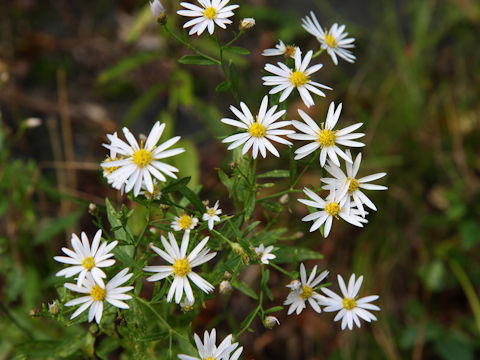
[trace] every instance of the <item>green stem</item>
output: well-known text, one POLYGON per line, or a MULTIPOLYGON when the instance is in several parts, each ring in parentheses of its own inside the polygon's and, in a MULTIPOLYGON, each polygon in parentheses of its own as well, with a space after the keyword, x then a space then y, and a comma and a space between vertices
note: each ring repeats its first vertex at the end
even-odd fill
POLYGON ((146 307, 153 313, 163 326, 165 326, 169 331, 170 332, 183 339, 189 342, 188 338, 171 327, 167 321, 160 315, 152 305, 143 299, 139 297, 135 297, 136 300, 141 303, 146 307))
POLYGON ((294 278, 291 273, 290 273, 279 266, 271 262, 269 262, 269 265, 275 269, 291 278, 294 278))
POLYGON ((318 50, 312 57, 312 59, 317 57, 323 53, 324 51, 324 49, 322 48, 318 50))
POLYGON ((185 41, 172 31, 170 30, 166 24, 162 24, 166 31, 179 42, 197 54, 212 61, 213 62, 220 65, 221 63, 219 60, 212 57, 202 52, 190 44, 189 42, 185 41))
POLYGON ((316 158, 317 158, 316 151, 312 156, 307 164, 292 184, 291 187, 291 189, 295 188, 298 182, 304 174, 313 163, 316 158))
POLYGON ((151 210, 152 201, 150 201, 147 205, 147 214, 146 223, 135 245, 135 250, 133 255, 135 259, 135 257, 137 252, 137 249, 141 241, 142 240, 147 229, 150 224, 151 210))
POLYGON ((237 33, 235 37, 230 41, 224 45, 222 46, 225 47, 229 46, 238 40, 239 38, 244 32, 242 29, 239 33, 237 33))
MULTIPOLYGON (((221 43, 219 38, 218 31, 216 31, 216 41, 219 48, 220 64, 221 69, 224 74, 225 79, 231 83, 230 77, 226 67, 226 65, 224 61, 223 52, 224 47, 221 43)), ((230 90, 237 104, 239 103, 238 96, 238 95, 231 85, 230 86, 230 90)), ((231 42, 226 45, 224 46, 228 46, 231 42)))
POLYGON ((460 284, 466 296, 471 308, 474 315, 476 324, 479 332, 480 332, 480 301, 470 280, 468 276, 459 263, 454 260, 450 260, 449 264, 453 272, 460 284))
POLYGON ((7 307, 4 305, 3 301, 0 301, 0 308, 13 323, 21 330, 31 339, 35 339, 35 338, 30 330, 20 323, 7 307))

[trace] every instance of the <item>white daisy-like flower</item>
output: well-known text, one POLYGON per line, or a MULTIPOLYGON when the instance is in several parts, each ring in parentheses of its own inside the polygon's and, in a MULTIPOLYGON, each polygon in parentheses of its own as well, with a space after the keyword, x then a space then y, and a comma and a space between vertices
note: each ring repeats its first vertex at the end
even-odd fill
POLYGON ((325 270, 316 277, 317 266, 314 267, 308 279, 307 278, 305 267, 303 263, 300 264, 300 275, 301 285, 297 288, 293 288, 288 285, 286 286, 292 289, 283 305, 290 305, 288 312, 288 315, 292 314, 295 310, 298 316, 306 306, 307 301, 317 313, 321 313, 321 309, 318 302, 321 300, 322 296, 313 290, 320 284, 320 282, 326 278, 329 272, 325 270))
POLYGON ((293 45, 285 45, 285 43, 281 40, 279 40, 279 43, 273 48, 269 49, 265 49, 262 53, 263 56, 284 56, 287 58, 294 58, 297 52, 301 53, 300 48, 293 45))
POLYGON ((341 217, 344 220, 351 224, 359 227, 363 227, 363 223, 368 221, 357 214, 358 213, 346 205, 347 197, 340 198, 332 191, 325 201, 308 188, 304 188, 304 193, 312 200, 304 199, 299 199, 297 200, 308 206, 316 208, 321 210, 312 213, 302 218, 302 221, 310 221, 314 220, 314 222, 310 229, 310 233, 316 230, 322 225, 325 224, 324 229, 324 238, 328 236, 332 226, 333 218, 341 217))
POLYGON ((255 251, 255 252, 260 261, 264 264, 269 264, 269 261, 275 259, 277 255, 272 254, 274 247, 275 246, 271 245, 265 248, 263 244, 261 244, 253 250, 255 251))
POLYGON ((177 14, 188 17, 193 17, 194 19, 190 20, 184 24, 184 28, 192 27, 189 32, 189 35, 196 33, 200 36, 207 27, 210 34, 214 33, 215 24, 225 30, 227 24, 232 24, 232 20, 227 19, 235 14, 231 10, 237 9, 240 5, 230 5, 226 6, 229 2, 229 0, 198 0, 199 6, 186 2, 182 2, 179 4, 188 10, 181 10, 177 11, 177 14))
POLYGON ((264 66, 266 71, 275 74, 273 75, 261 77, 265 86, 274 86, 268 93, 273 94, 283 91, 282 95, 280 97, 279 102, 284 101, 296 87, 303 101, 307 107, 314 105, 314 102, 310 92, 312 92, 320 96, 325 96, 325 93, 318 88, 333 90, 329 87, 321 84, 310 79, 311 75, 321 69, 323 65, 319 64, 314 65, 309 68, 308 67, 313 55, 313 51, 308 51, 302 61, 300 50, 294 53, 295 65, 294 71, 285 65, 279 61, 277 66, 268 63, 264 66))
POLYGON ((193 310, 194 308, 195 301, 193 300, 189 300, 188 298, 184 298, 184 300, 179 304, 182 311, 184 312, 188 312, 193 310))
POLYGON ((175 231, 189 231, 196 227, 198 223, 198 218, 191 216, 184 212, 183 212, 181 216, 176 216, 174 217, 174 221, 172 221, 171 226, 175 231))
MULTIPOLYGON (((359 153, 352 164, 347 162, 346 167, 347 174, 344 173, 340 167, 328 162, 325 168, 334 178, 322 178, 321 181, 327 184, 323 186, 323 189, 334 191, 339 191, 342 193, 348 193, 347 202, 346 207, 350 206, 349 203, 352 199, 360 213, 364 216, 366 215, 363 205, 365 205, 376 212, 377 208, 373 203, 361 190, 385 190, 389 189, 385 186, 374 184, 369 184, 369 182, 379 179, 385 176, 385 172, 369 175, 361 178, 357 178, 357 174, 361 164, 362 154, 359 153)), ((351 155, 349 150, 346 150, 346 154, 350 157, 351 155)))
POLYGON ((90 323, 95 317, 95 321, 99 324, 102 316, 105 301, 118 308, 123 309, 128 309, 129 307, 123 300, 128 300, 132 298, 132 296, 124 293, 133 289, 133 286, 120 286, 129 280, 133 275, 132 273, 127 274, 129 268, 125 268, 116 275, 106 284, 105 288, 100 287, 98 283, 96 283, 90 273, 86 276, 83 286, 79 286, 75 284, 66 283, 64 286, 73 291, 87 295, 75 299, 65 303, 65 306, 73 306, 83 304, 72 314, 71 319, 75 318, 89 307, 88 320, 90 323))
POLYGON ((72 234, 71 243, 74 251, 64 247, 62 250, 67 256, 55 256, 54 259, 59 262, 74 265, 57 272, 56 276, 64 276, 67 278, 78 274, 77 282, 77 286, 81 286, 87 274, 90 273, 95 281, 102 288, 106 287, 102 279, 107 276, 100 268, 110 267, 115 263, 115 259, 109 259, 115 255, 109 252, 118 244, 118 240, 110 243, 104 242, 100 245, 102 231, 98 230, 93 239, 91 246, 85 232, 81 232, 81 242, 76 234, 72 234))
POLYGON ((307 16, 302 19, 302 25, 305 30, 317 38, 320 44, 322 49, 325 49, 332 59, 335 65, 338 65, 337 55, 348 62, 353 63, 356 58, 348 48, 353 48, 355 47, 353 43, 356 39, 352 38, 346 38, 349 34, 343 30, 345 30, 345 25, 338 26, 338 24, 334 23, 329 30, 323 30, 314 13, 310 11, 311 19, 307 16))
POLYGON ((281 156, 271 142, 274 141, 291 146, 293 143, 279 136, 295 134, 293 130, 280 129, 280 128, 291 125, 291 121, 281 121, 275 122, 287 111, 283 110, 276 112, 277 105, 274 106, 267 110, 268 104, 268 96, 264 96, 257 116, 254 117, 245 103, 241 102, 240 104, 242 111, 230 105, 230 110, 235 114, 240 121, 232 119, 226 118, 221 119, 222 122, 246 130, 230 136, 221 141, 224 143, 232 143, 228 146, 228 150, 233 149, 243 144, 242 154, 246 153, 252 148, 252 156, 255 160, 259 151, 262 157, 266 158, 266 149, 277 157, 281 156))
POLYGON ((372 313, 366 310, 380 311, 379 307, 369 303, 378 299, 378 295, 369 296, 358 299, 358 294, 363 280, 363 276, 361 276, 355 281, 355 274, 352 274, 349 281, 347 288, 343 279, 339 274, 338 277, 338 282, 342 293, 342 297, 338 295, 330 289, 326 288, 321 289, 327 297, 322 297, 321 303, 324 307, 324 312, 333 312, 338 311, 337 315, 335 316, 334 321, 342 320, 341 327, 343 331, 347 327, 352 331, 354 322, 360 329, 361 325, 359 318, 369 322, 378 320, 372 313))
POLYGON ((105 161, 100 165, 104 168, 119 167, 108 175, 107 179, 112 182, 112 186, 117 189, 121 189, 124 185, 126 193, 133 189, 134 197, 138 195, 144 182, 145 187, 150 193, 154 192, 152 176, 157 179, 163 182, 167 180, 163 173, 173 178, 177 178, 175 174, 179 169, 158 160, 180 154, 186 150, 181 148, 166 150, 180 139, 179 135, 157 146, 157 144, 166 125, 156 122, 146 140, 139 145, 136 139, 126 127, 122 128, 128 143, 114 136, 110 136, 111 144, 103 144, 103 146, 109 149, 122 157, 122 159, 111 161, 105 161))
POLYGON ((204 248, 210 237, 205 238, 187 255, 190 231, 186 231, 183 236, 181 247, 179 249, 176 239, 172 233, 168 233, 169 243, 162 235, 161 240, 166 252, 155 246, 150 246, 154 251, 171 265, 163 266, 145 266, 144 271, 158 273, 147 278, 148 281, 159 281, 173 274, 174 278, 167 296, 167 301, 170 302, 175 294, 175 301, 178 305, 182 298, 184 292, 189 301, 194 301, 194 295, 189 280, 193 281, 203 292, 208 293, 214 290, 214 287, 191 269, 210 260, 216 255, 216 252, 210 253, 208 248, 204 248))
POLYGON ((276 325, 280 325, 280 323, 278 319, 274 316, 266 316, 264 320, 264 325, 266 328, 271 329, 276 325))
POLYGON ((208 227, 211 231, 212 230, 214 225, 214 222, 218 222, 221 220, 219 216, 218 215, 222 214, 222 210, 218 208, 219 206, 219 201, 217 200, 213 207, 206 207, 206 213, 203 214, 202 219, 204 221, 208 221, 208 227))
POLYGON ((216 344, 216 330, 213 328, 210 334, 205 330, 203 344, 200 337, 195 332, 194 338, 200 358, 182 354, 177 355, 180 360, 237 360, 242 353, 243 347, 238 348, 238 343, 232 343, 232 334, 228 335, 220 344, 217 348, 216 344))
POLYGON ((340 167, 340 163, 337 154, 348 162, 352 163, 352 158, 336 145, 355 147, 361 147, 366 145, 354 140, 364 136, 364 133, 352 133, 357 129, 363 125, 363 123, 358 123, 347 127, 341 130, 333 130, 338 121, 342 108, 342 103, 335 109, 334 101, 330 103, 325 123, 321 123, 320 128, 310 116, 300 109, 297 111, 305 123, 295 120, 292 121, 292 125, 303 133, 297 133, 287 136, 292 139, 299 140, 314 141, 295 150, 295 160, 301 159, 315 151, 321 148, 319 159, 321 166, 324 166, 328 155, 334 164, 340 167))

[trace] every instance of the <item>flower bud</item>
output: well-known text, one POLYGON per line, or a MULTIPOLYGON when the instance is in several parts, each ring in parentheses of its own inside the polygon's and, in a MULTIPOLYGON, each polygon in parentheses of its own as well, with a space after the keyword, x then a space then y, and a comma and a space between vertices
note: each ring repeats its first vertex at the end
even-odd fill
POLYGON ((223 275, 223 279, 226 280, 230 280, 232 278, 232 274, 227 271, 225 271, 223 275))
POLYGON ((165 8, 159 0, 152 0, 154 1, 150 1, 150 3, 151 11, 154 17, 159 24, 165 24, 167 19, 166 12, 165 8))
POLYGON ((280 325, 280 323, 278 319, 274 316, 266 316, 264 320, 264 325, 266 328, 271 329, 276 325, 280 325))
POLYGON ((231 293, 233 289, 231 284, 230 281, 226 280, 223 280, 219 285, 219 290, 220 294, 225 295, 227 295, 231 293))
POLYGON ((34 128, 39 127, 42 123, 42 119, 35 117, 31 117, 27 119, 26 118, 25 125, 28 128, 34 128))
POLYGON ((284 194, 284 195, 280 197, 279 202, 280 204, 285 205, 287 204, 289 200, 289 196, 288 194, 284 194))
POLYGON ((88 207, 88 212, 93 215, 96 211, 97 210, 97 206, 93 203, 90 203, 88 207))
POLYGON ((245 19, 241 20, 240 25, 239 27, 241 31, 247 30, 254 27, 255 25, 255 19, 253 18, 243 18, 245 19))
POLYGON ((56 315, 58 314, 60 310, 58 304, 56 300, 55 299, 52 303, 48 303, 48 310, 50 314, 55 316, 56 315))
POLYGON ((291 283, 285 286, 288 287, 293 291, 296 291, 300 289, 302 284, 301 283, 299 280, 295 279, 290 282, 291 283))
POLYGON ((231 247, 234 253, 238 255, 242 255, 244 252, 243 248, 237 243, 231 243, 231 247))

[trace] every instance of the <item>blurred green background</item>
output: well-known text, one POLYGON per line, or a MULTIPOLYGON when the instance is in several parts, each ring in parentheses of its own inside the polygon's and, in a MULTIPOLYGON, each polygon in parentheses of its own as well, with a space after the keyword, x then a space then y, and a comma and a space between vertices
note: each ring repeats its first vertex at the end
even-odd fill
MULTIPOLYGON (((301 27, 301 18, 313 9, 324 27, 343 22, 356 40, 356 64, 341 62, 336 68, 325 54, 322 58, 321 82, 333 87, 325 99, 315 98, 317 105, 309 111, 317 119, 324 119, 329 101, 344 102, 343 122, 364 122, 365 139, 363 174, 386 170, 388 191, 371 194, 379 212, 370 214, 364 230, 337 223, 326 240, 299 221, 306 211, 294 198, 290 199, 292 214, 282 213, 281 222, 293 230, 306 232, 298 242, 325 255, 319 266, 330 270, 332 282, 338 272, 346 278, 351 272, 366 275, 361 295, 379 294, 379 322, 343 333, 330 314, 318 315, 307 309, 300 317, 279 315, 281 326, 266 331, 257 320, 255 333, 241 335, 245 359, 471 359, 480 358, 480 251, 480 100, 480 3, 474 0, 336 1, 295 1, 251 0, 232 2, 240 4, 233 27, 244 17, 254 17, 258 24, 238 42, 252 53, 246 57, 230 54, 239 69, 240 97, 254 109, 267 89, 260 82, 264 63, 273 61, 260 55, 263 49, 272 47, 280 39, 300 46, 304 50, 319 46, 301 27)), ((230 94, 214 92, 224 76, 217 67, 181 65, 175 60, 188 52, 159 30, 145 1, 134 0, 62 1, 9 0, 0 7, 0 358, 85 358, 94 341, 89 337, 79 349, 69 348, 69 338, 89 336, 86 325, 63 328, 42 314, 42 306, 58 297, 53 286, 60 284, 53 274, 61 268, 52 259, 75 231, 95 231, 87 204, 94 203, 103 212, 106 195, 118 203, 123 199, 104 182, 98 164, 107 153, 101 146, 106 134, 128 125, 135 133, 147 132, 156 119, 168 123, 166 135, 179 134, 188 152, 175 160, 183 175, 192 175, 192 183, 203 185, 202 197, 221 200, 225 213, 232 211, 227 192, 220 185, 215 168, 228 167, 230 155, 218 139, 232 131, 218 121, 235 101, 230 94)), ((214 301, 193 325, 202 332, 224 304, 214 301)), ((249 300, 240 296, 230 299, 229 306, 240 320, 251 310, 249 300)), ((278 304, 286 298, 286 280, 278 273, 270 280, 278 304)), ((169 12, 169 26, 179 32, 183 21, 175 13, 177 2, 163 1, 169 12)), ((287 157, 259 162, 260 169, 288 168, 287 157)), ((215 50, 215 42, 204 35, 194 42, 207 53, 215 50)), ((311 169, 300 183, 319 185, 320 168, 311 169)), ((288 119, 296 118, 296 109, 304 106, 298 98, 289 107, 288 119)), ((224 334, 229 331, 225 323, 217 325, 224 334)))

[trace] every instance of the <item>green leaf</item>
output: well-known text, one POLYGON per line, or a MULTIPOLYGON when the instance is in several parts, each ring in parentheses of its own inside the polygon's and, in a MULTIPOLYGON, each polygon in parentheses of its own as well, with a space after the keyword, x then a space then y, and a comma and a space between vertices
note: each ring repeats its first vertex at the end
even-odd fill
POLYGON ((276 258, 272 261, 275 263, 291 263, 295 257, 297 261, 311 260, 316 259, 322 259, 323 255, 316 251, 305 248, 294 247, 288 246, 282 246, 275 252, 276 258))
POLYGON ((184 186, 179 189, 180 193, 187 198, 194 207, 199 211, 203 213, 206 211, 205 207, 200 199, 197 194, 192 191, 192 190, 185 186, 184 186))
POLYGON ((279 213, 283 211, 284 207, 283 205, 277 202, 267 201, 264 201, 260 202, 260 205, 267 210, 279 213))
POLYGON ((145 4, 144 6, 134 18, 134 19, 129 32, 127 36, 127 41, 132 44, 140 36, 142 32, 152 21, 152 16, 149 4, 145 4))
POLYGON ((219 92, 224 92, 229 90, 231 86, 231 82, 227 80, 226 80, 222 82, 216 87, 216 91, 219 92))
POLYGON ((178 190, 182 187, 186 186, 189 182, 190 181, 190 177, 186 177, 179 179, 171 183, 164 188, 162 189, 162 193, 165 194, 173 192, 178 190))
POLYGON ((249 327, 252 322, 254 319, 260 308, 258 307, 256 307, 245 319, 241 324, 240 327, 242 329, 246 327, 249 327))
POLYGON ((233 181, 224 171, 220 170, 219 169, 218 174, 219 178, 223 185, 229 189, 232 187, 233 181))
POLYGON ((250 219, 253 214, 255 208, 255 204, 256 200, 255 192, 250 192, 250 193, 245 204, 245 217, 247 220, 250 219))
POLYGON ((183 64, 198 65, 217 65, 217 62, 203 56, 195 55, 186 55, 181 58, 178 61, 183 64))
POLYGON ((249 55, 250 53, 251 52, 247 49, 242 47, 234 46, 226 46, 222 48, 225 49, 223 50, 230 52, 242 55, 249 55))
POLYGON ((283 310, 283 306, 275 306, 273 307, 268 309, 263 312, 266 314, 267 314, 275 312, 281 311, 283 310))
POLYGON ((258 178, 285 178, 289 177, 290 173, 289 171, 285 170, 274 170, 258 175, 258 178))
POLYGON ((258 297, 254 290, 249 287, 246 283, 240 280, 234 280, 236 281, 232 281, 232 286, 239 290, 239 291, 252 298, 256 300, 258 300, 258 297))
POLYGON ((126 232, 119 218, 118 214, 111 203, 107 197, 105 200, 107 213, 107 217, 111 226, 112 230, 114 233, 114 238, 117 240, 128 243, 131 237, 128 237, 126 232))

